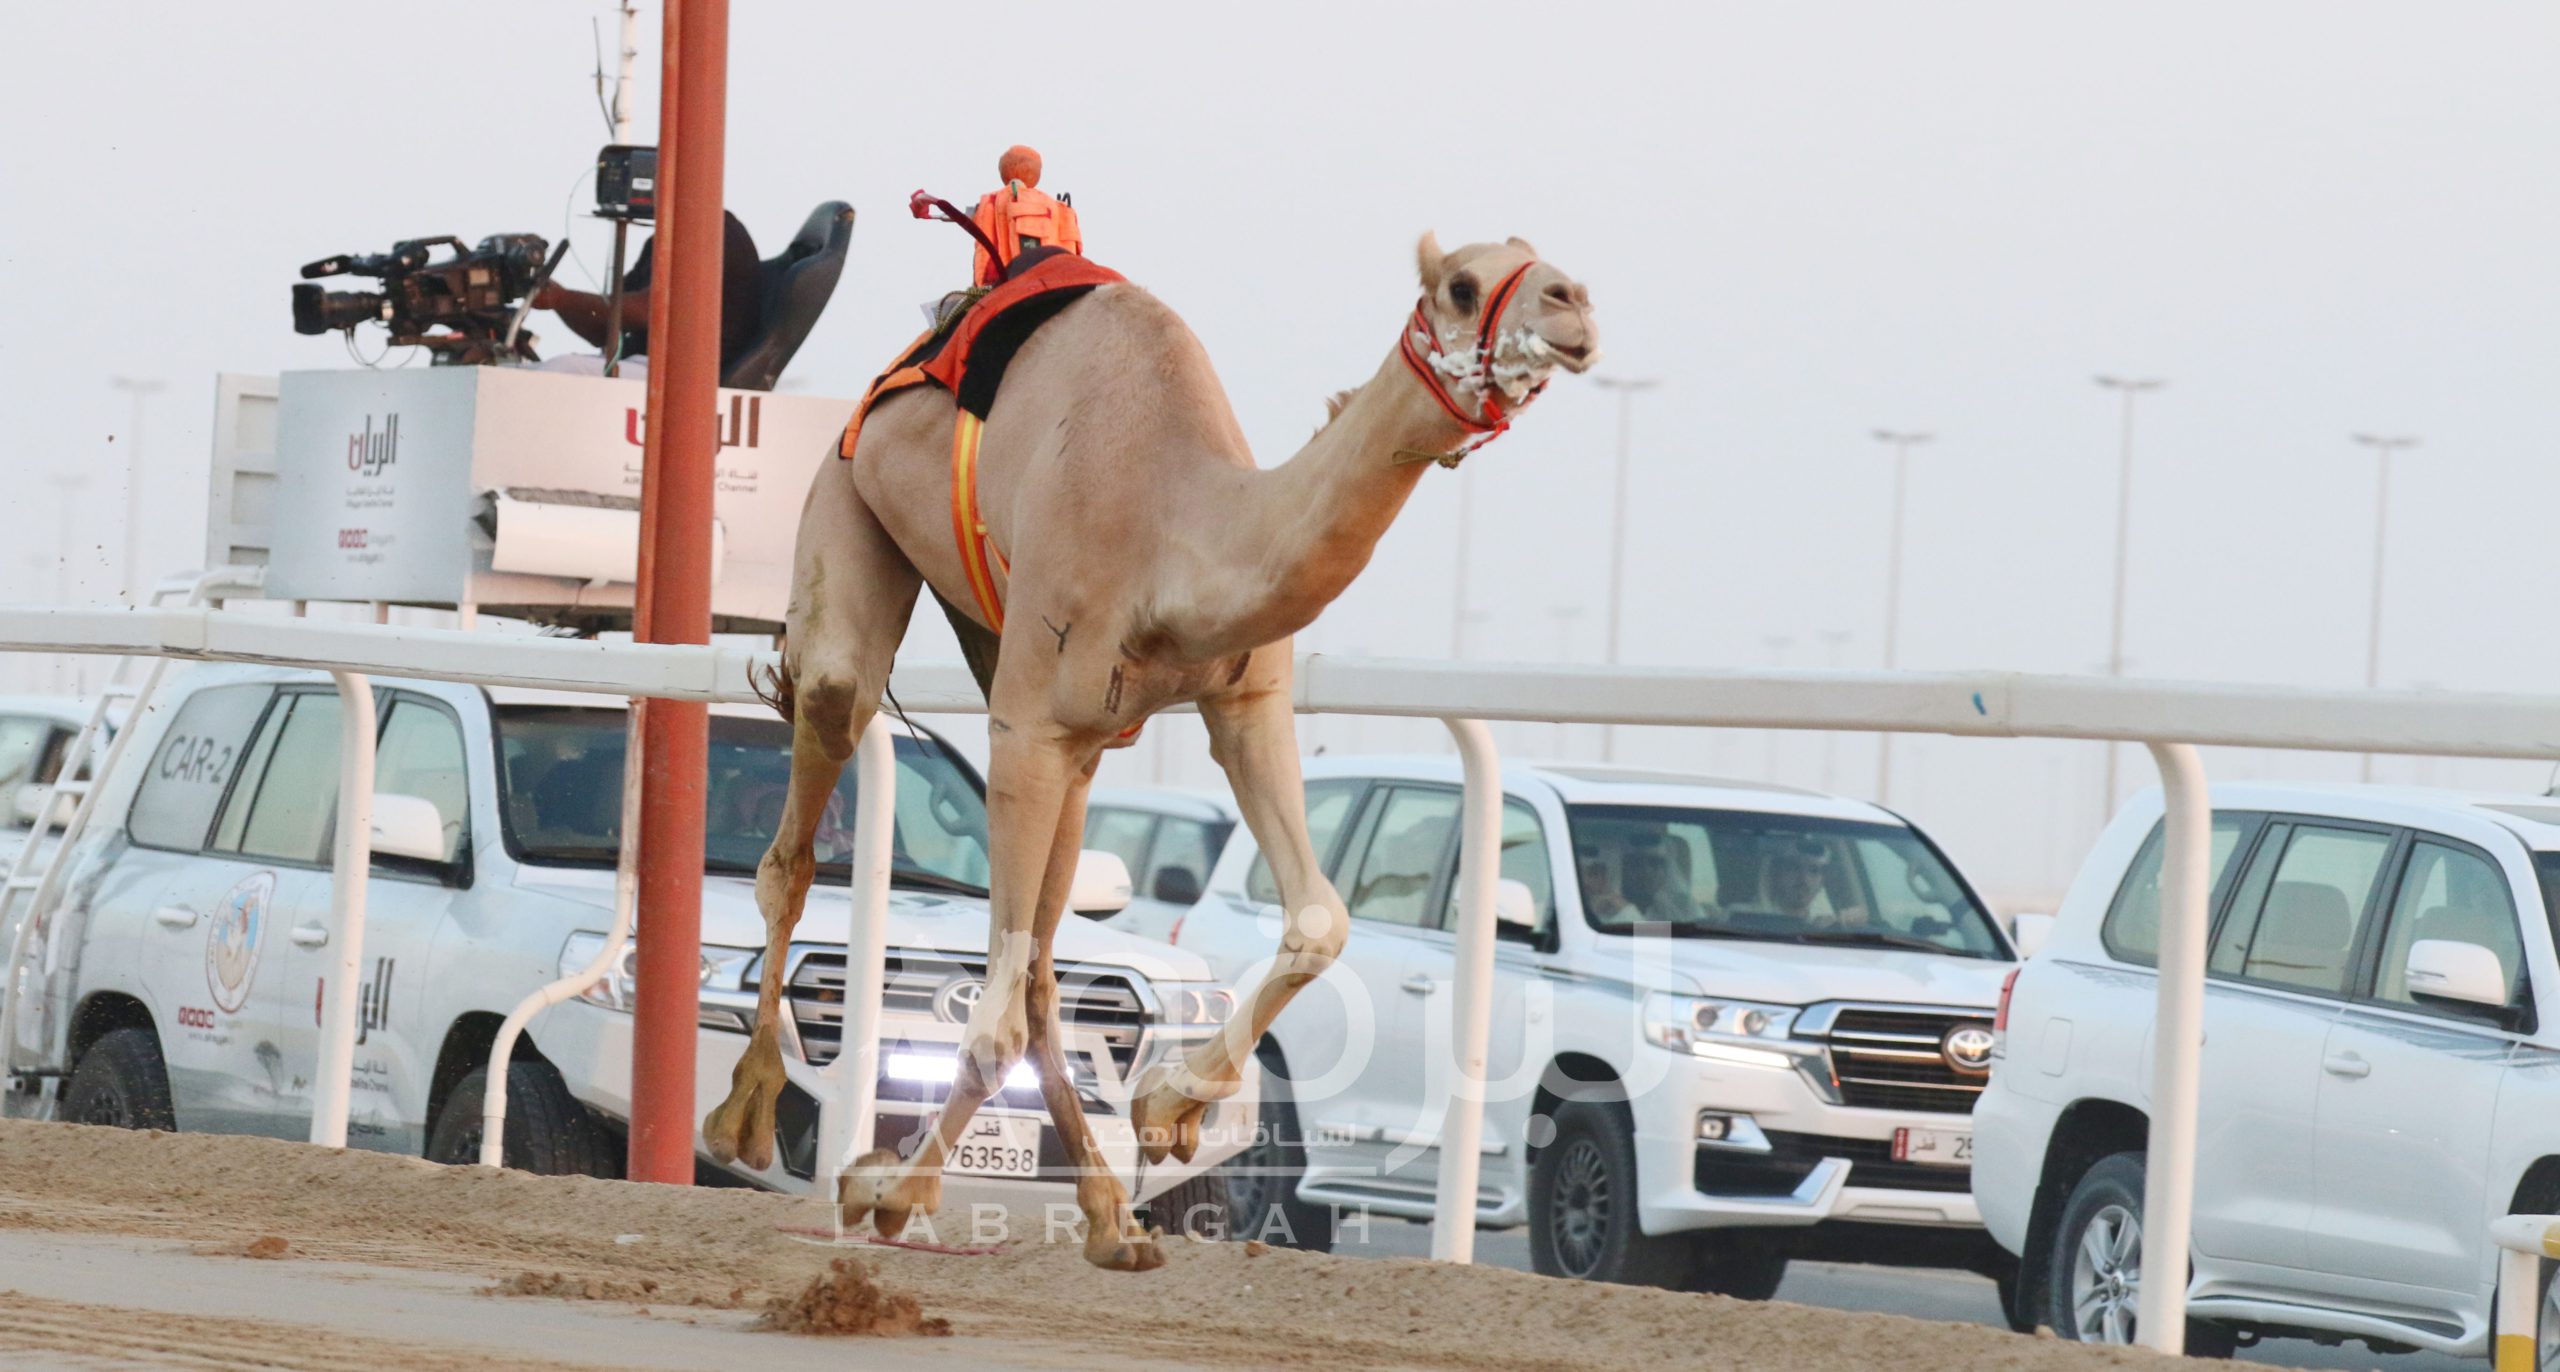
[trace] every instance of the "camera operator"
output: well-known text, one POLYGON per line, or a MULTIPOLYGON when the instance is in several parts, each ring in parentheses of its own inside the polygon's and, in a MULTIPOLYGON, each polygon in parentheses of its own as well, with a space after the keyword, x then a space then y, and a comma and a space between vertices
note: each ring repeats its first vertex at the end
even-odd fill
MULTIPOLYGON (((756 245, 738 216, 724 210, 720 341, 723 372, 760 333, 762 322, 762 273, 756 245)), ((647 336, 655 238, 651 238, 624 277, 622 361, 626 375, 645 374, 645 365, 638 362, 650 350, 647 336)), ((608 347, 609 299, 605 296, 567 288, 549 281, 532 294, 532 307, 555 312, 574 333, 599 348, 608 347)), ((543 364, 545 370, 601 371, 602 357, 594 355, 556 357, 543 364)))

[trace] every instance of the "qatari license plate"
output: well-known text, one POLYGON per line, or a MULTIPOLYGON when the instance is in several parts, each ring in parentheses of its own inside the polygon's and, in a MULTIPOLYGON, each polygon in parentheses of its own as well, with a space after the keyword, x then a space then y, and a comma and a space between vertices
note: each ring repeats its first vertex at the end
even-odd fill
POLYGON ((953 1174, 1013 1178, 1036 1178, 1038 1174, 1042 1121, 1039 1117, 982 1114, 972 1120, 968 1130, 950 1153, 948 1169, 953 1174))
POLYGON ((1907 1127, 1895 1130, 1892 1155, 1895 1160, 1930 1166, 1969 1167, 1972 1159, 1973 1137, 1969 1131, 1907 1127))

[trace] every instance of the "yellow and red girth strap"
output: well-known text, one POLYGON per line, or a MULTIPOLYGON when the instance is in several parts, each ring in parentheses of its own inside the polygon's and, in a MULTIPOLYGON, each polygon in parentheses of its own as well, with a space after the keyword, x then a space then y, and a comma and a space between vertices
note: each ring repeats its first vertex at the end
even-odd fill
MULTIPOLYGON (((1493 353, 1502 316, 1511 303, 1527 271, 1537 264, 1534 257, 1505 276, 1483 300, 1477 328, 1475 363, 1467 379, 1473 382, 1481 398, 1481 416, 1471 415, 1449 390, 1449 383, 1430 361, 1438 355, 1437 338, 1422 302, 1418 302, 1401 342, 1400 355, 1446 413, 1475 436, 1441 459, 1442 465, 1455 466, 1457 461, 1509 429, 1513 412, 1505 410, 1502 392, 1492 376, 1493 353), (1433 342, 1433 352, 1428 358, 1414 341, 1416 331, 1433 342)), ((1523 406, 1543 389, 1543 383, 1518 402, 1523 406)))
POLYGON ((839 442, 839 458, 853 457, 864 417, 881 396, 919 384, 938 384, 953 395, 958 408, 952 449, 953 529, 970 589, 983 619, 1000 634, 1005 619, 998 577, 1010 572, 988 532, 978 496, 978 450, 985 420, 1012 357, 1038 327, 1089 289, 1126 280, 1120 274, 1061 249, 1036 249, 1016 259, 1005 282, 971 305, 953 324, 931 330, 914 342, 867 390, 839 442))

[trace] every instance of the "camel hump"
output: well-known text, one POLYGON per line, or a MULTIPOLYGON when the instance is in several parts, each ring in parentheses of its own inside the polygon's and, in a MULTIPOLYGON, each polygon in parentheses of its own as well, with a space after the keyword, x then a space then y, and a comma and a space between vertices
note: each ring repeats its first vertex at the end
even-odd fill
POLYGON ((1000 157, 998 167, 1000 183, 1009 184, 1019 181, 1025 188, 1037 188, 1042 170, 1042 158, 1036 150, 1026 145, 1017 144, 1007 149, 1000 157))

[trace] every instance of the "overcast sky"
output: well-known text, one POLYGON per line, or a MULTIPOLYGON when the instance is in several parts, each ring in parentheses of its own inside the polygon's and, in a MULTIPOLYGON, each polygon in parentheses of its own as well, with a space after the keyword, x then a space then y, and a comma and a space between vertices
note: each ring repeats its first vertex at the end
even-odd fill
MULTIPOLYGON (((2090 671, 2106 658, 2119 412, 2093 372, 2166 377, 2137 428, 2126 648, 2136 674, 2341 686, 2363 678, 2375 463, 2347 441, 2356 429, 2421 435, 2394 471, 2381 673, 2385 684, 2548 690, 2560 653, 2537 605, 2560 482, 2560 9, 2545 3, 1723 3, 902 6, 736 0, 727 198, 771 254, 819 200, 848 198, 863 215, 845 282, 789 375, 811 393, 853 395, 917 326, 916 306, 966 274, 960 235, 904 217, 906 192, 981 193, 1004 145, 1031 142, 1083 213, 1090 253, 1159 293, 1200 333, 1265 464, 1303 442, 1327 393, 1367 378, 1412 302, 1411 241, 1524 237, 1591 287, 1611 374, 1664 382, 1636 402, 1625 660, 1724 666, 1880 662, 1891 481, 1877 425, 1933 430, 1912 463, 1902 665, 2090 671)), ((0 318, 17 538, 0 561, 0 599, 106 598, 118 583, 130 401, 110 376, 165 383, 147 405, 142 547, 155 575, 199 561, 214 373, 344 366, 340 343, 290 332, 286 291, 300 262, 426 234, 574 230, 581 281, 605 260, 583 176, 605 132, 588 79, 595 3, 45 5, 0 50, 0 318), (56 477, 85 479, 66 521, 56 477)), ((1568 377, 1460 476, 1433 472, 1363 578, 1304 638, 1314 649, 1439 656, 1450 652, 1459 483, 1473 488, 1470 658, 1599 661, 1607 595, 1614 401, 1568 377)), ((2097 746, 1905 739, 1892 795, 2004 903, 2050 899, 2100 818, 2097 746)), ((1621 758, 1873 792, 1871 737, 1626 733, 1621 758)), ((1105 781, 1213 780, 1193 723, 1105 763, 1105 781)), ((1329 719, 1301 725, 1310 748, 1445 748, 1437 725, 1329 719)), ((2542 787, 2541 766, 2385 760, 2384 778, 2542 787)), ((2352 776, 2351 758, 2212 754, 2217 776, 2352 776)), ((1509 726, 1508 751, 1597 756, 1598 730, 1509 726)), ((645 5, 640 126, 654 132, 657 5, 645 5)), ((921 623, 908 657, 950 657, 947 630, 921 623)), ((2148 762, 2126 750, 2123 788, 2148 782, 2148 762)))

